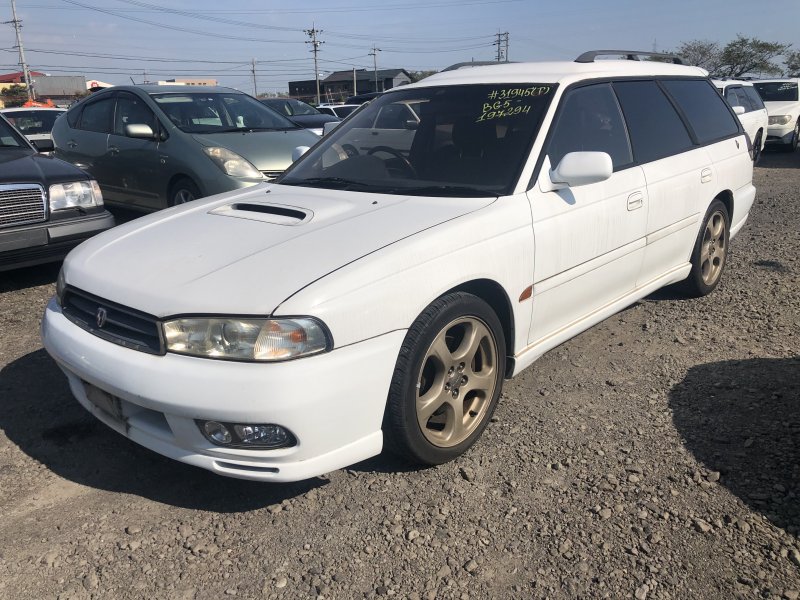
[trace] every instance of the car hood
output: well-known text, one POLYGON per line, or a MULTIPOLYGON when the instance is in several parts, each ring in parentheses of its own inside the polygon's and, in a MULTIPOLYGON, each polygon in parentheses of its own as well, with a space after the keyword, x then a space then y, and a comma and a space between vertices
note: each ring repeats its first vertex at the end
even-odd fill
POLYGON ((88 175, 76 167, 59 159, 35 153, 32 149, 24 148, 14 149, 2 148, 0 152, 0 184, 15 183, 38 183, 46 187, 50 184, 84 180, 88 179, 88 175))
POLYGON ((770 102, 764 102, 769 114, 773 116, 796 113, 800 107, 800 101, 772 101, 770 102))
POLYGON ((487 206, 495 198, 428 198, 370 194, 266 184, 260 184, 245 190, 227 193, 138 219, 92 238, 71 253, 63 266, 67 284, 107 299, 161 317, 183 314, 219 314, 270 315, 283 301, 301 289, 359 258, 421 231, 487 206))
POLYGON ((260 171, 283 171, 292 163, 292 151, 299 146, 312 146, 319 140, 319 136, 303 129, 289 130, 195 134, 191 137, 204 146, 218 146, 226 148, 240 155, 249 161, 260 171))

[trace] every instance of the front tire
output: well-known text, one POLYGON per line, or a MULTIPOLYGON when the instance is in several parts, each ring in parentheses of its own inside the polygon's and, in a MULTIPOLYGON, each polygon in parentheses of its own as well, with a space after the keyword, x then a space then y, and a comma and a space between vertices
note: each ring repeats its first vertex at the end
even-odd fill
POLYGON ((797 148, 800 141, 800 118, 796 123, 791 142, 789 144, 781 146, 783 151, 789 153, 795 152, 797 148))
POLYGON ((487 425, 495 409, 501 392, 505 370, 505 339, 502 325, 492 308, 482 299, 464 292, 456 292, 439 298, 426 308, 409 330, 401 348, 390 388, 384 422, 384 432, 391 447, 411 462, 432 465, 440 464, 458 457, 476 442, 487 425))
POLYGON ((708 209, 691 255, 692 268, 688 278, 683 283, 683 289, 689 296, 700 297, 711 293, 718 285, 727 260, 729 245, 730 218, 726 206, 719 200, 715 199, 711 204, 708 209))
POLYGON ((202 197, 200 190, 194 182, 187 178, 181 178, 172 185, 170 192, 168 206, 176 206, 190 202, 202 197))

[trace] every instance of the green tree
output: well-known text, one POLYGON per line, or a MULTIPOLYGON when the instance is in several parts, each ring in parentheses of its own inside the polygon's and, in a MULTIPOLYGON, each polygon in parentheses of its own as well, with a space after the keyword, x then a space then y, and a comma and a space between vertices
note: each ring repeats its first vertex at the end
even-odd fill
POLYGON ((800 77, 800 51, 793 51, 791 52, 787 52, 785 56, 785 60, 786 66, 785 75, 789 77, 800 77))
POLYGON ((721 50, 719 44, 716 42, 705 40, 691 40, 680 45, 675 52, 679 56, 683 58, 686 64, 700 67, 706 70, 711 74, 715 74, 720 65, 721 50))
POLYGON ((788 51, 791 45, 765 41, 755 38, 748 38, 741 35, 726 45, 720 55, 720 64, 715 74, 725 77, 737 78, 746 74, 766 74, 771 75, 780 74, 782 70, 774 59, 788 51))
POLYGON ((27 92, 25 86, 17 84, 14 84, 0 91, 0 96, 6 108, 7 107, 18 107, 28 100, 27 92))

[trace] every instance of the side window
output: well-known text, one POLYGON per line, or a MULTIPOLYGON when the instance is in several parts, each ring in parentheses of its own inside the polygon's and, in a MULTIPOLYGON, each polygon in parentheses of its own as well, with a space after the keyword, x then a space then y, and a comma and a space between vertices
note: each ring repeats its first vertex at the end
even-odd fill
POLYGON ((156 132, 157 126, 154 114, 150 108, 146 106, 143 100, 132 94, 125 93, 118 96, 115 117, 114 133, 118 135, 125 135, 124 126, 134 124, 144 124, 148 125, 156 132))
POLYGON ((112 97, 108 97, 86 105, 82 111, 78 128, 83 130, 104 133, 110 133, 112 128, 112 118, 115 99, 112 97))
POLYGON ((730 87, 726 92, 726 98, 731 106, 742 106, 745 110, 745 112, 750 112, 753 110, 749 98, 744 93, 741 87, 730 87))
POLYGON ((746 86, 741 89, 750 100, 753 110, 762 110, 766 108, 761 98, 758 93, 753 86, 746 86))
MULTIPOLYGON (((633 147, 634 157, 639 164, 653 161, 685 151, 693 146, 691 138, 681 118, 655 81, 626 81, 613 84, 624 114, 633 147)), ((711 90, 724 105, 722 97, 715 91, 711 90)))
POLYGON ((668 80, 663 82, 664 87, 673 98, 684 113, 699 143, 703 144, 715 141, 739 133, 739 122, 731 112, 710 82, 703 80, 668 80))
POLYGON ((611 157, 615 171, 633 163, 632 154, 624 122, 616 99, 609 84, 599 84, 576 89, 567 93, 552 134, 547 153, 554 168, 567 153, 579 151, 596 151, 608 153, 611 157))
POLYGON ((383 108, 380 112, 376 120, 374 127, 378 129, 405 129, 407 121, 413 118, 413 116, 405 105, 401 104, 392 104, 383 108))

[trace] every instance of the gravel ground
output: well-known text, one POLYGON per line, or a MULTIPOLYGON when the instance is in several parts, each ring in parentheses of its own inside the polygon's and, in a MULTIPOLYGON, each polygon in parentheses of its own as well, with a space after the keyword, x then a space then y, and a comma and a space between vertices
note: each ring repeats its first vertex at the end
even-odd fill
POLYGON ((47 299, 53 292, 58 266, 0 274, 0 597, 18 600, 112 598, 205 599, 233 596, 248 598, 588 598, 797 599, 800 593, 800 290, 798 280, 800 155, 766 154, 754 177, 760 192, 749 223, 734 243, 721 288, 705 299, 686 300, 669 290, 659 292, 552 351, 507 386, 496 415, 479 444, 458 461, 437 468, 410 470, 386 455, 327 476, 292 485, 269 485, 227 479, 163 458, 133 444, 90 418, 70 395, 65 380, 39 344, 38 326, 47 299))

